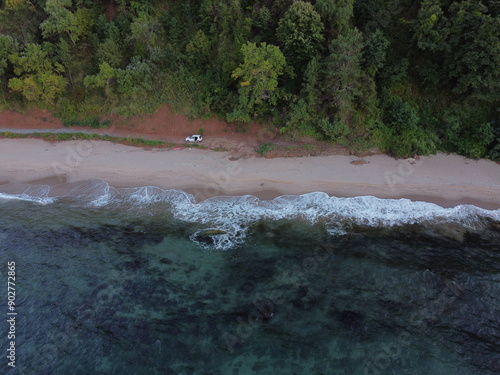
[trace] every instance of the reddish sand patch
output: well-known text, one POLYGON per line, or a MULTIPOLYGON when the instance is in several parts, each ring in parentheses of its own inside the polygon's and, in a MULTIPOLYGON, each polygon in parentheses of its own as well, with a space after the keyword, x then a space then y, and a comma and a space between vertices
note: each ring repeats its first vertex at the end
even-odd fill
POLYGON ((53 117, 51 112, 45 109, 38 109, 28 112, 27 114, 23 114, 11 111, 4 111, 0 112, 0 128, 34 129, 55 129, 63 127, 62 122, 60 119, 53 117))
MULTIPOLYGON (((344 147, 326 142, 320 142, 307 138, 301 138, 292 140, 279 134, 278 130, 268 130, 260 124, 251 124, 245 132, 237 132, 235 125, 218 118, 192 120, 185 116, 174 112, 168 105, 164 105, 153 115, 134 116, 128 119, 115 115, 107 116, 113 122, 110 127, 103 129, 94 129, 79 127, 72 127, 73 130, 91 130, 97 133, 106 134, 117 136, 160 140, 176 144, 183 144, 186 136, 203 131, 203 146, 213 149, 227 149, 234 159, 259 156, 258 150, 264 144, 272 144, 262 156, 269 157, 284 157, 341 154, 345 155, 349 153, 344 147)), ((0 128, 21 129, 52 129, 65 128, 60 119, 54 118, 48 110, 38 109, 25 114, 8 111, 0 112, 0 128)))
POLYGON ((223 120, 217 118, 192 120, 185 116, 174 112, 169 106, 163 105, 154 115, 134 116, 127 120, 115 115, 110 116, 113 125, 105 133, 121 136, 137 136, 145 138, 152 138, 174 143, 184 143, 184 139, 189 135, 203 133, 203 140, 202 145, 214 149, 226 149, 238 157, 248 157, 255 156, 257 150, 261 144, 272 141, 277 137, 276 133, 265 130, 263 126, 256 124, 251 124, 246 132, 238 132, 234 124, 230 124, 223 120))

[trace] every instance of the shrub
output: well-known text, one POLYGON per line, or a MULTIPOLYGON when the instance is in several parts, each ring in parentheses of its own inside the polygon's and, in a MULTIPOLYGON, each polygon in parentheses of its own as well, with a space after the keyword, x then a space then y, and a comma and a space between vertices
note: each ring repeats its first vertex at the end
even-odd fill
POLYGON ((112 122, 108 119, 103 120, 105 121, 100 122, 98 117, 88 117, 84 119, 73 118, 69 119, 63 119, 63 125, 66 127, 77 126, 95 128, 105 128, 110 126, 112 122))
POLYGON ((384 123, 379 124, 375 131, 375 137, 380 148, 385 151, 397 157, 407 157, 415 153, 420 154, 426 154, 435 153, 437 149, 438 138, 434 131, 422 128, 417 108, 411 104, 402 100, 399 96, 393 96, 386 99, 384 115, 384 123))
POLYGON ((479 158, 488 156, 488 152, 491 147, 490 145, 495 141, 495 130, 492 123, 485 120, 484 115, 478 114, 472 117, 470 111, 464 112, 459 108, 455 108, 443 115, 443 134, 447 151, 457 152, 470 158, 479 158))
POLYGON ((267 142, 267 143, 262 144, 257 151, 260 155, 263 155, 268 152, 274 150, 277 146, 271 143, 267 142))

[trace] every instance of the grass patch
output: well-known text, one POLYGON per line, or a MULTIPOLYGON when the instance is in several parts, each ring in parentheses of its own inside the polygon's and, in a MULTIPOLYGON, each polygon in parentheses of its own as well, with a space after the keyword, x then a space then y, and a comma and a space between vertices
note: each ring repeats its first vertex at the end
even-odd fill
POLYGON ((260 155, 262 155, 266 154, 266 153, 276 149, 277 147, 277 145, 268 142, 263 144, 262 144, 257 151, 260 155))
POLYGON ((115 137, 107 135, 102 135, 94 133, 89 134, 85 133, 48 133, 50 132, 38 133, 24 134, 9 132, 0 132, 0 138, 17 139, 29 138, 42 139, 49 141, 85 140, 98 140, 130 145, 134 146, 143 147, 166 148, 170 148, 174 145, 163 141, 153 140, 146 140, 142 138, 120 137, 115 137))
POLYGON ((308 151, 317 151, 317 146, 316 146, 308 143, 304 145, 304 148, 308 151))
POLYGON ((70 119, 66 119, 62 121, 64 126, 66 127, 77 126, 95 128, 105 128, 110 126, 111 124, 111 120, 107 119, 106 119, 101 122, 98 117, 87 117, 89 118, 82 119, 74 118, 70 119))
MULTIPOLYGON (((77 132, 65 133, 52 133, 48 132, 38 133, 37 132, 28 134, 9 132, 0 132, 0 139, 22 139, 26 138, 37 139, 41 139, 52 142, 57 141, 84 140, 95 140, 106 141, 138 147, 165 148, 172 148, 180 145, 173 143, 156 140, 149 140, 141 138, 123 137, 116 137, 105 134, 103 135, 95 133, 81 133, 77 132)), ((189 148, 210 149, 206 146, 197 144, 181 144, 185 148, 189 148)), ((217 148, 212 151, 229 151, 225 148, 217 148)))

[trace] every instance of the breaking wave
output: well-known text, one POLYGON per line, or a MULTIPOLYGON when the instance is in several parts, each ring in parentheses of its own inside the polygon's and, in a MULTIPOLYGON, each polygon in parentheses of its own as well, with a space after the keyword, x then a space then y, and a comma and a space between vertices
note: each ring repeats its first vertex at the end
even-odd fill
POLYGON ((34 202, 40 204, 46 204, 53 203, 55 199, 47 196, 50 191, 50 186, 46 185, 38 185, 16 184, 9 184, 0 186, 0 199, 13 200, 18 200, 34 202))
POLYGON ((244 242, 251 224, 263 219, 278 220, 282 219, 307 221, 312 224, 321 222, 330 234, 344 234, 354 225, 372 227, 389 227, 401 225, 422 223, 443 224, 452 222, 474 230, 480 229, 489 220, 500 222, 500 210, 487 210, 471 205, 461 205, 451 208, 444 208, 436 204, 405 199, 382 199, 371 196, 364 196, 349 198, 332 197, 323 192, 316 192, 300 195, 284 195, 271 200, 261 200, 251 195, 214 197, 196 203, 194 196, 181 190, 167 190, 152 186, 133 188, 115 188, 101 180, 87 180, 51 186, 44 185, 10 184, 0 186, 0 199, 14 199, 34 202, 40 204, 48 204, 60 201, 84 207, 108 207, 126 209, 142 209, 165 203, 166 207, 176 219, 192 223, 199 223, 220 232, 210 243, 199 240, 198 232, 191 234, 191 239, 203 247, 221 250, 226 250, 236 247, 244 242))

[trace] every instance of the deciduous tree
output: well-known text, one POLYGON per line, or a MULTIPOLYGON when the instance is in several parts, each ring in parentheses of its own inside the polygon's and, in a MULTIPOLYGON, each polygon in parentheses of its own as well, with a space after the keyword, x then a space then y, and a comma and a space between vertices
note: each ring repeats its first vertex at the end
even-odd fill
POLYGON ((55 34, 63 34, 67 35, 73 44, 77 43, 81 37, 87 35, 94 22, 94 17, 93 13, 89 8, 79 7, 73 12, 69 9, 73 6, 72 0, 46 0, 45 11, 49 16, 40 26, 44 37, 47 38, 55 34))
POLYGON ((146 57, 151 50, 158 45, 158 39, 160 30, 160 26, 156 18, 149 14, 144 12, 140 12, 137 17, 134 18, 130 26, 130 31, 131 33, 129 39, 134 43, 135 49, 135 55, 143 57, 146 57))
POLYGON ((286 60, 279 47, 262 43, 259 47, 254 43, 248 42, 242 46, 241 50, 243 57, 243 63, 232 72, 232 78, 239 80, 239 106, 235 112, 227 117, 232 121, 238 120, 244 122, 250 121, 250 114, 256 114, 256 108, 264 104, 275 105, 279 97, 277 93, 278 81, 279 76, 283 74, 286 64, 286 60), (237 113, 240 118, 236 118, 237 113))
POLYGON ((64 72, 63 66, 56 62, 51 61, 47 53, 43 50, 41 46, 36 44, 27 44, 24 51, 18 54, 12 54, 8 57, 14 66, 14 72, 18 77, 9 79, 9 86, 12 90, 22 92, 23 96, 29 101, 41 101, 49 104, 53 104, 57 98, 61 95, 67 84, 67 80, 60 73, 64 72))
POLYGON ((14 38, 19 42, 28 43, 34 41, 37 33, 39 24, 43 18, 43 12, 32 2, 28 0, 6 0, 4 8, 0 12, 0 32, 7 34, 14 38))
POLYGON ((2 95, 5 93, 6 87, 8 81, 7 76, 9 65, 9 55, 15 53, 18 48, 18 44, 16 42, 12 37, 8 36, 0 35, 0 92, 2 95))
POLYGON ((111 96, 112 92, 111 87, 111 83, 112 79, 116 77, 116 73, 115 69, 110 66, 107 62, 104 62, 99 65, 99 74, 86 76, 84 80, 84 84, 86 87, 103 88, 107 99, 111 96))
POLYGON ((314 8, 312 4, 302 1, 297 1, 290 6, 279 23, 277 31, 277 36, 287 61, 296 71, 299 76, 301 76, 309 60, 313 57, 320 51, 324 37, 323 36, 324 26, 318 13, 314 8))

